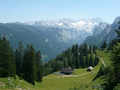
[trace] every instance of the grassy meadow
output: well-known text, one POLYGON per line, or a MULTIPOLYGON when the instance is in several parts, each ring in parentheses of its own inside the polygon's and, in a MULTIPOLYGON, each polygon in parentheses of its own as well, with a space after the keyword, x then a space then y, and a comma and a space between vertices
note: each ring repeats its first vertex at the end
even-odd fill
MULTIPOLYGON (((23 80, 20 80, 18 77, 17 79, 11 78, 11 82, 13 83, 13 88, 11 84, 11 88, 9 87, 8 86, 8 78, 0 78, 0 82, 4 84, 5 84, 5 86, 1 86, 0 89, 1 90, 73 90, 73 88, 80 88, 76 90, 99 90, 99 85, 104 82, 104 81, 103 77, 100 77, 93 81, 93 80, 98 72, 102 63, 102 61, 100 61, 98 65, 94 68, 92 72, 87 72, 87 68, 81 69, 75 69, 72 75, 63 75, 54 73, 44 77, 42 82, 41 83, 37 83, 37 81, 35 86, 34 86, 30 84, 23 80), (15 88, 14 89, 14 84, 17 87, 15 88)), ((103 53, 105 52, 96 52, 101 56, 99 57, 103 57, 103 55, 105 55, 104 58, 101 59, 105 60, 103 59, 107 60, 103 63, 107 64, 105 63, 109 64, 110 63, 109 60, 108 56, 110 55, 103 53)))

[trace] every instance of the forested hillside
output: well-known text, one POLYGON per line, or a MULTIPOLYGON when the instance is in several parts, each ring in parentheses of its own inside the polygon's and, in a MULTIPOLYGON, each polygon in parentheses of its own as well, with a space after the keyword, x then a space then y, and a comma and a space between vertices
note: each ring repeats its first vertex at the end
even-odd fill
POLYGON ((93 67, 97 65, 99 61, 99 59, 96 54, 97 47, 93 46, 88 46, 90 45, 85 44, 78 46, 77 44, 75 45, 74 45, 70 48, 69 49, 64 51, 63 53, 59 55, 53 60, 48 61, 48 63, 46 63, 47 66, 45 66, 49 69, 51 69, 51 72, 54 72, 58 70, 61 70, 62 68, 66 68, 70 67, 74 69, 77 68, 85 68, 89 66, 93 66, 93 67), (47 67, 48 65, 50 67, 47 67))
POLYGON ((41 55, 40 51, 35 51, 35 50, 32 45, 28 45, 25 49, 22 44, 23 43, 20 43, 18 49, 17 49, 14 51, 10 46, 10 44, 8 40, 7 41, 5 37, 4 37, 0 39, 0 63, 1 61, 0 66, 0 77, 12 77, 16 78, 16 74, 17 75, 20 77, 33 84, 36 82, 34 81, 41 81, 42 79, 42 72, 43 67, 41 57, 41 55))

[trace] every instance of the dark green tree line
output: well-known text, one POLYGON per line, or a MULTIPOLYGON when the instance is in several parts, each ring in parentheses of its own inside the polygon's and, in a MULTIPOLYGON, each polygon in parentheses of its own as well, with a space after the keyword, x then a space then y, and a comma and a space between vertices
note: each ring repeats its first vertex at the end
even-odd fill
POLYGON ((25 49, 21 41, 18 46, 18 48, 14 51, 11 47, 9 41, 4 37, 2 38, 0 38, 0 77, 6 77, 19 75, 18 76, 33 84, 35 84, 35 81, 39 81, 38 82, 42 81, 43 73, 43 63, 41 57, 42 59, 40 51, 37 52, 33 47, 32 45, 28 45, 25 49))
MULTIPOLYGON (((84 68, 89 66, 93 66, 93 67, 97 65, 99 60, 96 54, 97 47, 93 46, 90 46, 86 44, 80 45, 80 46, 76 44, 77 45, 73 45, 72 48, 70 48, 62 53, 62 54, 59 55, 53 60, 48 61, 47 65, 48 65, 51 71, 49 72, 54 72, 63 68, 70 67, 74 68, 72 69, 77 68, 84 68)), ((47 66, 46 68, 48 68, 47 66)))

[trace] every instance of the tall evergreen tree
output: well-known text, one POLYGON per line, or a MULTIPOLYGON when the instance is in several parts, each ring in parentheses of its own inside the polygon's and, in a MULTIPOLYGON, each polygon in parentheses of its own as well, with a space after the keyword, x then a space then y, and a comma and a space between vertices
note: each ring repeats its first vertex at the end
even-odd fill
POLYGON ((83 56, 83 62, 82 60, 83 64, 83 65, 81 66, 86 67, 86 56, 83 56))
POLYGON ((10 46, 9 41, 5 39, 7 38, 3 37, 0 41, 0 76, 4 76, 2 77, 7 76, 12 76, 16 74, 16 68, 14 56, 12 49, 10 46))
POLYGON ((110 45, 109 49, 112 50, 112 56, 111 54, 113 65, 113 69, 111 69, 111 71, 109 75, 108 81, 106 85, 105 90, 114 90, 114 87, 118 85, 116 84, 120 84, 120 27, 116 30, 117 36, 117 38, 113 40, 111 44, 110 45))
POLYGON ((36 76, 36 65, 35 67, 36 61, 36 60, 35 56, 36 58, 35 51, 32 45, 31 45, 29 46, 28 46, 26 50, 24 55, 23 68, 24 69, 23 72, 24 76, 23 76, 25 80, 26 80, 34 85, 35 84, 36 76))
POLYGON ((92 66, 93 66, 94 61, 93 54, 92 52, 90 55, 89 65, 92 66))
POLYGON ((94 64, 96 67, 97 63, 98 65, 99 59, 95 54, 95 59, 94 64))
POLYGON ((90 55, 89 53, 86 57, 86 65, 88 68, 90 60, 90 55))
POLYGON ((104 41, 103 45, 100 47, 103 49, 107 48, 107 45, 105 41, 104 41))
POLYGON ((36 80, 40 82, 41 80, 42 82, 43 72, 43 63, 41 59, 41 54, 39 50, 36 54, 36 71, 37 77, 36 75, 36 80))
POLYGON ((77 43, 75 46, 75 57, 74 55, 75 60, 75 64, 76 68, 79 68, 79 49, 77 43))
POLYGON ((116 84, 120 83, 120 43, 119 43, 113 47, 113 52, 112 59, 114 68, 114 72, 113 77, 114 75, 113 85, 118 85, 116 84))
POLYGON ((22 43, 23 42, 19 42, 18 46, 18 50, 17 48, 15 52, 16 64, 16 72, 20 77, 22 74, 22 73, 23 67, 22 69, 23 65, 23 59, 24 51, 24 47, 22 43))

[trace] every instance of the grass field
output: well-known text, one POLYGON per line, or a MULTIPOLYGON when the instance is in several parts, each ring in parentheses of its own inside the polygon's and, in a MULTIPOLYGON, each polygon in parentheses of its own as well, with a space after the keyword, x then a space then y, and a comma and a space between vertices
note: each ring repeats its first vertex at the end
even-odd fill
MULTIPOLYGON (((104 81, 103 77, 100 77, 94 81, 92 80, 94 79, 96 75, 99 70, 102 63, 100 61, 99 63, 94 69, 92 72, 87 72, 85 67, 85 69, 78 69, 74 70, 73 74, 68 76, 69 75, 65 75, 55 74, 55 73, 44 77, 42 82, 41 83, 37 83, 37 81, 35 86, 34 86, 28 83, 23 80, 18 80, 20 79, 14 80, 13 80, 16 85, 18 88, 15 89, 11 88, 8 89, 7 87, 1 88, 0 90, 22 90, 20 89, 25 90, 23 89, 28 90, 74 90, 71 88, 81 88, 78 90, 99 90, 98 88, 100 87, 98 87, 101 83, 105 82, 104 81)), ((7 78, 0 78, 0 82, 5 83, 9 82, 8 81, 7 78)), ((106 55, 106 57, 101 59, 106 60, 105 63, 105 64, 109 64, 110 62, 108 61, 109 57, 108 59, 106 55)), ((100 54, 102 58, 103 56, 101 55, 104 55, 103 52, 98 52, 99 56, 100 54)))
MULTIPOLYGON (((81 90, 93 90, 92 87, 93 84, 94 86, 93 80, 92 82, 93 79, 96 75, 99 69, 99 65, 91 72, 87 72, 86 69, 76 69, 73 73, 73 75, 60 75, 52 74, 45 77, 43 79, 42 83, 37 83, 35 84, 37 85, 33 86, 22 80, 14 80, 14 82, 18 83, 16 84, 18 87, 19 88, 30 88, 30 90, 62 90, 60 89, 65 90, 69 90, 71 88, 78 87, 76 88, 81 88, 81 90)), ((3 82, 8 82, 7 78, 1 78, 0 81, 3 82)), ((1 88, 0 90, 12 90, 14 89, 1 88)), ((17 90, 16 88, 15 90, 17 90)))

